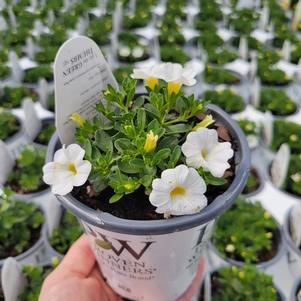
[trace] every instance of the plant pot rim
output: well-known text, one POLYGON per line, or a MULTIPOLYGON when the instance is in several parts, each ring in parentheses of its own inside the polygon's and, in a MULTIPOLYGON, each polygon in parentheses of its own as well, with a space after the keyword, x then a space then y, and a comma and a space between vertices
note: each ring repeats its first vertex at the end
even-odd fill
MULTIPOLYGON (((251 264, 257 267, 255 268, 261 269, 265 269, 271 266, 277 262, 279 261, 279 260, 282 256, 285 250, 284 246, 284 242, 283 233, 282 233, 280 224, 277 221, 277 227, 275 230, 278 235, 279 239, 279 242, 277 252, 272 258, 266 261, 263 261, 256 263, 251 264)), ((228 257, 223 256, 221 252, 217 249, 215 245, 212 241, 212 239, 211 238, 208 242, 209 246, 214 253, 223 260, 229 264, 232 265, 240 267, 244 265, 246 263, 245 262, 232 259, 228 257)))
POLYGON ((19 129, 12 135, 8 137, 4 140, 2 141, 7 145, 8 145, 19 139, 20 139, 26 134, 25 132, 24 121, 11 110, 7 109, 4 109, 4 112, 7 112, 12 114, 17 120, 19 124, 19 129))
MULTIPOLYGON (((44 236, 44 230, 46 233, 47 226, 45 210, 44 211, 43 207, 35 202, 30 202, 27 200, 23 200, 19 198, 15 194, 14 199, 15 200, 27 203, 33 203, 37 205, 39 209, 42 213, 44 217, 44 221, 42 225, 41 226, 39 239, 33 244, 30 248, 18 255, 13 257, 16 261, 21 262, 32 255, 33 254, 43 246, 45 241, 44 236)), ((0 259, 0 270, 4 262, 7 258, 2 258, 4 259, 0 259)))
POLYGON ((297 254, 301 257, 301 251, 293 242, 291 238, 291 237, 289 229, 289 221, 290 215, 292 211, 292 208, 290 208, 286 213, 284 219, 283 228, 282 226, 283 231, 283 235, 286 242, 290 248, 291 249, 297 254))
POLYGON ((297 290, 301 288, 301 276, 299 276, 295 281, 293 284, 293 285, 289 299, 291 301, 297 301, 296 297, 297 291, 297 290))
POLYGON ((246 198, 248 198, 256 195, 260 193, 264 189, 265 183, 264 177, 262 173, 257 166, 251 164, 250 173, 252 170, 252 169, 256 171, 259 181, 260 181, 259 186, 257 189, 252 192, 245 194, 242 193, 242 196, 246 198))
MULTIPOLYGON (((115 232, 138 235, 156 234, 157 235, 186 230, 199 225, 204 224, 213 219, 227 209, 235 200, 240 193, 244 186, 248 175, 250 164, 250 153, 247 141, 242 131, 236 122, 230 116, 217 106, 209 104, 206 108, 219 117, 218 120, 220 120, 236 138, 239 148, 236 159, 240 160, 236 167, 236 171, 234 179, 228 189, 200 212, 192 215, 185 215, 165 220, 129 220, 116 217, 109 213, 95 210, 86 206, 72 196, 70 193, 65 196, 56 196, 63 206, 70 210, 79 218, 97 227, 103 228, 115 232)), ((52 161, 54 153, 57 148, 60 144, 58 134, 55 132, 49 144, 46 158, 46 162, 52 161)))

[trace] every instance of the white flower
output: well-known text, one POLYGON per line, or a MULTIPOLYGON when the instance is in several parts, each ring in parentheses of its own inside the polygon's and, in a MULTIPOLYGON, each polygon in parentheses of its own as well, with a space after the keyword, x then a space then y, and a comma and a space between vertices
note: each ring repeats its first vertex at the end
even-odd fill
POLYGON ((172 215, 178 215, 191 214, 201 211, 207 204, 207 199, 204 194, 206 190, 206 185, 203 179, 194 168, 189 168, 185 165, 180 165, 172 169, 168 169, 163 171, 160 179, 153 180, 152 187, 153 189, 149 198, 153 206, 157 207, 156 212, 165 214, 165 216, 172 215))
POLYGON ((216 130, 204 128, 200 128, 195 131, 189 133, 185 142, 182 146, 182 151, 186 158, 187 165, 193 167, 197 169, 203 167, 205 171, 209 171, 214 177, 222 177, 226 169, 230 167, 229 163, 227 161, 232 157, 234 153, 229 142, 218 142, 218 135, 216 130))
POLYGON ((132 53, 133 57, 138 58, 142 57, 144 52, 143 48, 141 47, 135 47, 134 49, 133 47, 132 53))
POLYGON ((121 46, 119 49, 119 55, 123 57, 128 57, 131 53, 131 51, 129 47, 125 46, 121 46))
POLYGON ((66 149, 64 145, 63 148, 58 150, 54 155, 54 161, 46 164, 43 168, 43 179, 45 183, 52 186, 52 192, 55 194, 64 195, 72 191, 74 186, 79 186, 83 185, 86 181, 90 173, 91 169, 91 163, 88 161, 83 159, 85 152, 79 145, 75 144, 71 144, 66 149))
POLYGON ((159 78, 167 82, 168 84, 168 94, 171 95, 172 93, 177 94, 179 91, 182 85, 191 86, 197 83, 195 77, 197 73, 196 69, 189 66, 190 67, 183 67, 182 65, 175 63, 164 63, 160 65, 159 70, 159 74, 160 72, 159 78))
POLYGON ((157 85, 160 74, 159 69, 160 65, 156 64, 149 67, 137 68, 134 69, 132 74, 131 75, 132 78, 135 79, 140 79, 144 80, 146 84, 149 88, 153 90, 155 87, 157 85))

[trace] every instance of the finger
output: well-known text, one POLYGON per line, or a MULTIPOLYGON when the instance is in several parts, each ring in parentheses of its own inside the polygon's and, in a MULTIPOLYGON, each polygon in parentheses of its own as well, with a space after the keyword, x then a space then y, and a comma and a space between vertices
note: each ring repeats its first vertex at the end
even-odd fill
POLYGON ((201 258, 198 268, 197 274, 196 275, 191 285, 190 286, 183 295, 182 295, 175 301, 190 301, 197 291, 199 289, 201 280, 202 280, 205 265, 204 258, 201 258))
POLYGON ((59 266, 58 265, 57 271, 64 275, 69 274, 75 274, 81 277, 87 277, 91 272, 95 264, 96 259, 90 247, 87 235, 82 235, 71 247, 64 258, 59 266))

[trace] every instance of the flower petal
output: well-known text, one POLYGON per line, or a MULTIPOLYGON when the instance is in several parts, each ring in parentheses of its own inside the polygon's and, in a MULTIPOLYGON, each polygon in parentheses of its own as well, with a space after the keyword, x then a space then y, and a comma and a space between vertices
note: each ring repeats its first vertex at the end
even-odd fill
POLYGON ((188 193, 194 193, 203 194, 205 193, 207 188, 206 185, 205 181, 203 179, 199 174, 194 168, 189 168, 189 172, 185 180, 184 185, 187 189, 188 193))
POLYGON ((75 164, 76 164, 81 161, 84 157, 85 153, 84 149, 82 148, 77 144, 70 144, 65 150, 65 154, 69 161, 75 164))
POLYGON ((91 171, 92 166, 90 162, 86 160, 85 160, 76 166, 76 170, 77 172, 75 176, 74 175, 73 180, 72 182, 73 186, 80 186, 84 184, 86 182, 91 171))
POLYGON ((176 181, 177 185, 183 185, 189 173, 189 170, 187 166, 183 164, 181 164, 174 168, 174 174, 176 181))
POLYGON ((66 182, 54 185, 51 187, 52 191, 53 194, 64 195, 65 195, 72 191, 73 187, 72 183, 69 181, 64 181, 66 182))

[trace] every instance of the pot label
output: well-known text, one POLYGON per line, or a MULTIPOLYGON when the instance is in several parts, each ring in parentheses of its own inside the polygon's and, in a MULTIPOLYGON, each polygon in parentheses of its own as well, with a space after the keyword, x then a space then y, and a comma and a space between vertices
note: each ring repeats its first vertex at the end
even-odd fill
POLYGON ((102 100, 102 92, 109 84, 116 88, 118 85, 104 57, 96 43, 87 37, 80 36, 68 40, 59 50, 55 60, 54 70, 55 90, 56 125, 61 142, 67 144, 74 142, 75 123, 70 120, 71 113, 78 112, 84 119, 91 120, 97 113, 94 105, 102 100))
POLYGON ((84 228, 89 237, 91 245, 103 274, 112 288, 123 297, 135 300, 152 301, 174 301, 188 288, 196 274, 199 261, 206 242, 208 241, 211 235, 214 221, 196 227, 188 230, 160 235, 136 235, 122 234, 102 229, 81 221, 84 228))

